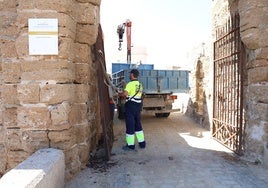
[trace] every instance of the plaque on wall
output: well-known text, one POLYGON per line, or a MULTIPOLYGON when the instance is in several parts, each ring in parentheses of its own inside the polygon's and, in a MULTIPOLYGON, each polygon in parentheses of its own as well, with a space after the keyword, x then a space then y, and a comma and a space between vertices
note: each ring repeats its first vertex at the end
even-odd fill
POLYGON ((28 19, 28 27, 29 47, 29 55, 58 55, 58 19, 38 18, 32 18, 28 19))

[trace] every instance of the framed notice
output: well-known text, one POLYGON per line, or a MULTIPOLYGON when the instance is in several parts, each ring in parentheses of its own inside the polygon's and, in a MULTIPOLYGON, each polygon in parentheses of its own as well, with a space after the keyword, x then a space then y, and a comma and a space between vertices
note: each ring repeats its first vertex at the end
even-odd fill
POLYGON ((29 46, 29 55, 58 55, 58 19, 49 19, 43 18, 45 19, 39 18, 30 18, 32 19, 28 19, 28 26, 29 46))

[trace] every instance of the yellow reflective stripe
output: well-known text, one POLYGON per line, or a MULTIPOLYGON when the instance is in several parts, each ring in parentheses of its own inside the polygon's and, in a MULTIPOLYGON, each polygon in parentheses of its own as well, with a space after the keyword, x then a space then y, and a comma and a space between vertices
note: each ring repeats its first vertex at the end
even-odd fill
POLYGON ((29 35, 58 35, 58 32, 52 31, 29 31, 29 33, 28 31, 29 35))
POLYGON ((135 143, 135 135, 133 134, 134 135, 126 134, 126 141, 128 145, 134 145, 135 143))
POLYGON ((142 131, 139 131, 135 132, 138 142, 144 142, 145 141, 144 136, 144 132, 142 131))

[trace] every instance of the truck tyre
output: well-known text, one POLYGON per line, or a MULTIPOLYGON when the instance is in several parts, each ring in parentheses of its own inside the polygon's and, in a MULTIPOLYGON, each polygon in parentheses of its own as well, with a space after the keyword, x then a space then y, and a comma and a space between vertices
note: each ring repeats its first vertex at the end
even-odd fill
POLYGON ((163 113, 163 117, 168 117, 170 114, 171 113, 163 113))
POLYGON ((155 116, 158 118, 163 117, 163 113, 155 113, 155 116))

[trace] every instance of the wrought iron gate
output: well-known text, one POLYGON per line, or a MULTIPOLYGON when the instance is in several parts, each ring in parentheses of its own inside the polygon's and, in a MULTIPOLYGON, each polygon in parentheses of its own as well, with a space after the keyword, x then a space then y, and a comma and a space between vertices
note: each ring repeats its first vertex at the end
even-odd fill
POLYGON ((227 147, 239 155, 243 154, 244 118, 243 117, 243 66, 245 62, 245 51, 240 36, 240 29, 239 25, 240 19, 238 14, 235 14, 227 21, 226 25, 216 31, 216 40, 214 43, 214 96, 213 119, 213 137, 227 147))

